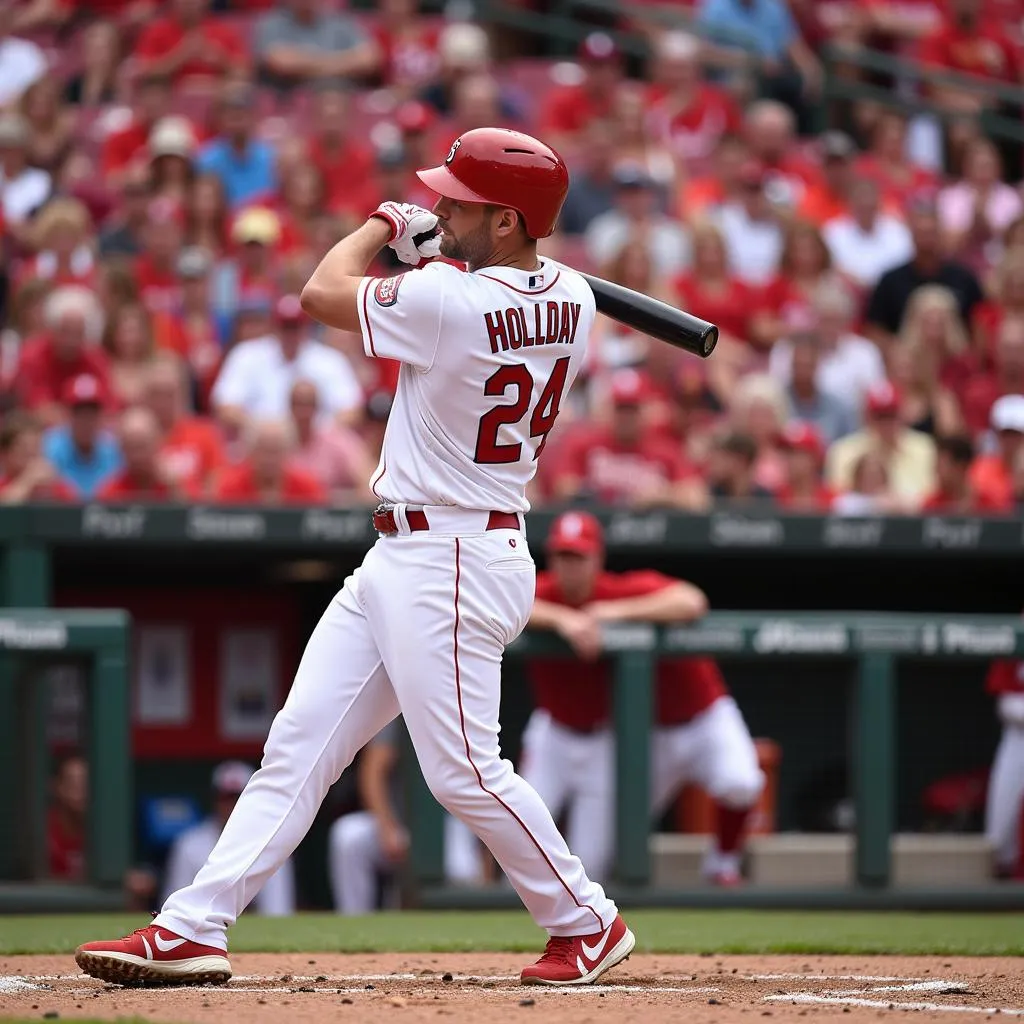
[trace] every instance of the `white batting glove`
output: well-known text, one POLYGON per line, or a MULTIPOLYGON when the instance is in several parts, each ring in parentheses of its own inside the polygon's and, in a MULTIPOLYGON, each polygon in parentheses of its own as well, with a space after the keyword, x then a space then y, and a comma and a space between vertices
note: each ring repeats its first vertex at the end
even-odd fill
POLYGON ((381 204, 371 216, 378 217, 386 221, 391 228, 392 236, 388 244, 402 262, 414 265, 424 258, 433 258, 440 254, 441 237, 437 217, 434 213, 412 204, 401 204, 389 201, 381 204), (422 238, 417 245, 416 237, 422 238))

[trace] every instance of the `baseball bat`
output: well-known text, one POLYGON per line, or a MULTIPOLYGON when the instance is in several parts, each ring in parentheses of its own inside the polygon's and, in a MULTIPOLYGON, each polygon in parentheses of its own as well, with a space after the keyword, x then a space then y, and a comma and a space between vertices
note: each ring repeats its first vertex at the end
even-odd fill
POLYGON ((594 293, 598 311, 626 326, 703 358, 708 358, 716 347, 719 336, 718 326, 640 292, 589 274, 577 271, 588 283, 594 293))
MULTIPOLYGON (((703 358, 708 358, 716 347, 720 332, 717 326, 643 293, 589 274, 577 271, 589 284, 594 294, 597 310, 614 320, 641 333, 660 340, 703 358)), ((418 245, 433 236, 434 232, 425 232, 414 236, 413 241, 418 245)))

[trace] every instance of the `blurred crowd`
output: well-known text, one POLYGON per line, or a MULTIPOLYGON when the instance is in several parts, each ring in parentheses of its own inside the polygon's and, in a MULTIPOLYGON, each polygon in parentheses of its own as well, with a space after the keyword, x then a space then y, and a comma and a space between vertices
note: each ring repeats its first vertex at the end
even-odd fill
MULTIPOLYGON (((756 502, 811 512, 1017 514, 1024 508, 1024 199, 1020 145, 992 127, 1021 116, 1022 0, 704 0, 623 5, 623 17, 586 34, 573 60, 555 60, 479 23, 421 12, 415 0, 383 0, 363 10, 329 0, 26 0, 0 3, 0 397, 0 502, 112 500, 368 504, 398 366, 365 358, 360 338, 311 323, 296 297, 319 258, 385 198, 432 205, 414 170, 442 159, 457 134, 488 123, 533 131, 564 153, 574 177, 556 234, 542 243, 541 253, 657 296, 720 325, 723 340, 706 363, 600 318, 584 371, 564 403, 530 494, 535 503, 571 500, 702 511, 719 502, 756 502), (826 45, 839 80, 889 92, 900 104, 848 99, 824 104, 826 45), (918 66, 954 74, 933 79, 865 69, 854 57, 865 48, 891 55, 893 69, 918 66), (626 58, 609 28, 646 40, 646 59, 626 58), (663 12, 686 15, 686 30, 664 27, 663 12)), ((400 271, 386 249, 373 273, 400 271)), ((543 12, 544 0, 515 0, 543 12)))

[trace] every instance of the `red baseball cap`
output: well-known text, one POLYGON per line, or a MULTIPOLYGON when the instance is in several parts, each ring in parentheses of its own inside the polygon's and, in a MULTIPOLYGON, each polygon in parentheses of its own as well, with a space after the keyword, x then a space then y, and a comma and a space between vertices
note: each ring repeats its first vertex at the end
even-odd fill
POLYGON ((426 104, 417 100, 407 100, 399 105, 396 111, 396 120, 399 127, 404 133, 421 132, 431 127, 435 120, 435 116, 431 108, 426 104))
POLYGON ((591 513, 580 511, 569 511, 558 516, 552 525, 548 535, 546 545, 549 553, 558 553, 563 552, 587 555, 598 553, 604 549, 603 530, 599 521, 591 513))
POLYGON ((616 372, 613 376, 611 382, 611 396, 615 406, 633 405, 639 405, 651 395, 652 389, 650 382, 645 374, 633 369, 624 369, 616 372))
POLYGON ((866 393, 866 408, 868 413, 874 415, 896 413, 899 409, 902 397, 898 389, 888 381, 882 381, 871 386, 866 393))
POLYGON ((103 406, 104 400, 103 389, 99 380, 91 374, 79 374, 66 382, 62 391, 62 403, 69 407, 75 407, 87 405, 103 406))
POLYGON ((803 451, 814 455, 817 459, 821 459, 824 453, 824 446, 820 433, 813 424, 797 421, 788 424, 781 434, 780 443, 785 449, 803 451))

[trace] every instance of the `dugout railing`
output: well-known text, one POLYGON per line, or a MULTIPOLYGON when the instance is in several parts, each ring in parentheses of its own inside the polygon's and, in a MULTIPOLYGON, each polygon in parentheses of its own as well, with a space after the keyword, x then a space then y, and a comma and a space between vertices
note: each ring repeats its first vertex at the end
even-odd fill
POLYGON ((123 903, 122 885, 132 849, 132 778, 128 668, 129 616, 121 610, 89 611, 3 608, 0 612, 0 779, 0 912, 85 909, 118 909, 123 903), (81 665, 86 679, 82 752, 88 761, 89 780, 84 879, 71 884, 48 880, 46 821, 53 767, 47 668, 71 663, 81 665))
MULTIPOLYGON (((609 888, 626 902, 653 905, 700 905, 730 903, 757 906, 871 906, 1024 908, 1024 884, 938 891, 891 886, 891 842, 894 832, 894 798, 897 767, 896 718, 896 662, 902 658, 958 660, 1024 656, 1024 621, 1017 617, 888 614, 713 612, 694 625, 661 628, 644 624, 605 626, 606 653, 614 662, 614 726, 616 737, 616 880, 609 888), (854 659, 857 677, 853 692, 851 761, 856 814, 854 885, 827 890, 742 889, 734 892, 657 890, 651 887, 648 744, 651 731, 653 680, 658 656, 702 654, 752 659, 803 658, 854 659)), ((443 886, 443 817, 417 770, 413 768, 412 858, 419 897, 424 905, 441 907, 515 904, 515 894, 505 889, 454 889, 443 886)), ((552 633, 528 631, 507 650, 506 657, 525 658, 541 655, 572 655, 565 643, 552 633)))

